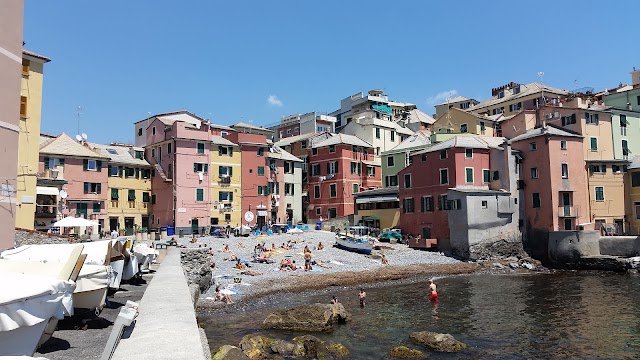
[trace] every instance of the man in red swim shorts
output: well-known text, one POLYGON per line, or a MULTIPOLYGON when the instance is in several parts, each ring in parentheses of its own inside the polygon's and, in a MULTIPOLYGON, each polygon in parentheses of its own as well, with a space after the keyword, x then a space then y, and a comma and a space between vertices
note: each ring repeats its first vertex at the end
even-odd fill
POLYGON ((431 302, 435 302, 438 301, 438 295, 436 290, 436 286, 433 281, 432 279, 428 282, 430 282, 429 289, 430 290, 429 299, 431 302))

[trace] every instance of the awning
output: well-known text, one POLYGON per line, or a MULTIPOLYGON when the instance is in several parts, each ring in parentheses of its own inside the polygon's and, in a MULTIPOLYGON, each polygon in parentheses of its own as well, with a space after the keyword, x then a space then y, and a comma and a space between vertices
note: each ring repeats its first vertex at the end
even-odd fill
POLYGON ((36 194, 41 195, 50 195, 57 196, 59 195, 59 191, 57 187, 53 187, 37 186, 36 189, 36 194))
POLYGON ((361 162, 367 165, 372 166, 381 166, 380 162, 364 160, 361 160, 361 162))
POLYGON ((371 215, 373 216, 365 216, 364 215, 363 220, 380 220, 381 218, 382 217, 375 215, 371 215))
POLYGON ((267 216, 267 212, 262 210, 258 210, 260 211, 257 211, 257 216, 265 216, 265 217, 267 216))
POLYGON ((399 198, 396 196, 383 196, 381 197, 371 197, 357 198, 356 201, 357 204, 366 203, 388 202, 393 201, 399 201, 399 198))

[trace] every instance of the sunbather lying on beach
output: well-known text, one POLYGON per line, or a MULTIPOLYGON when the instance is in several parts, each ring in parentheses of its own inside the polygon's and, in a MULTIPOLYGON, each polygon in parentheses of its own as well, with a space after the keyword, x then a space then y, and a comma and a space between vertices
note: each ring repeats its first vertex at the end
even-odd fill
POLYGON ((320 243, 319 241, 317 248, 318 251, 324 251, 324 246, 321 241, 320 243))
POLYGON ((223 259, 223 260, 230 261, 237 261, 239 260, 237 256, 233 254, 232 255, 223 259))
POLYGON ((218 286, 217 288, 216 286, 214 301, 224 301, 228 304, 234 303, 233 302, 229 296, 229 295, 222 293, 218 286))
POLYGON ((246 268, 244 264, 241 263, 240 259, 237 259, 237 262, 235 266, 233 267, 240 270, 244 270, 246 268))
POLYGON ((311 262, 311 265, 316 266, 318 266, 324 268, 331 269, 332 267, 328 265, 324 264, 320 262, 318 262, 314 260, 314 261, 311 262))
POLYGON ((256 271, 248 270, 246 271, 241 272, 242 275, 255 276, 262 275, 262 273, 256 271))
POLYGON ((231 251, 229 249, 229 245, 227 244, 225 244, 223 251, 223 252, 227 252, 231 251))
POLYGON ((280 264, 279 269, 282 271, 287 271, 296 270, 297 268, 296 263, 295 265, 295 260, 293 261, 289 259, 283 259, 280 264))
POLYGON ((285 243, 282 243, 281 248, 285 250, 289 250, 289 248, 286 244, 285 246, 285 243))

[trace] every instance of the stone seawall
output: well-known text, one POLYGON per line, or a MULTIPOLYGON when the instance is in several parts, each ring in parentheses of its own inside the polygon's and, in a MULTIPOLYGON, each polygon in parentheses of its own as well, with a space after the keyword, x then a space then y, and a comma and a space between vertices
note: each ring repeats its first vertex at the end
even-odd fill
POLYGON ((38 231, 28 230, 16 228, 15 235, 16 247, 24 245, 49 244, 66 244, 70 243, 72 239, 66 236, 56 235, 38 231))
POLYGON ((186 277, 189 286, 196 285, 200 292, 204 292, 211 286, 212 274, 208 253, 208 249, 203 248, 201 249, 181 249, 180 257, 180 261, 186 277))
POLYGON ((600 251, 602 255, 607 255, 625 257, 631 257, 638 256, 638 251, 640 251, 640 237, 634 236, 602 236, 600 239, 600 251))

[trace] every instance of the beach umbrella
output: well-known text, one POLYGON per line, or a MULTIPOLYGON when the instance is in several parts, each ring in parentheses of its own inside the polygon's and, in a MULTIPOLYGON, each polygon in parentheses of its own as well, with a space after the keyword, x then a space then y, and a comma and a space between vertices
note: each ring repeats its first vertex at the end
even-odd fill
POLYGON ((98 224, 95 223, 95 222, 81 218, 76 218, 72 216, 70 216, 62 219, 53 224, 53 227, 91 227, 98 224))

